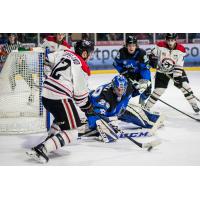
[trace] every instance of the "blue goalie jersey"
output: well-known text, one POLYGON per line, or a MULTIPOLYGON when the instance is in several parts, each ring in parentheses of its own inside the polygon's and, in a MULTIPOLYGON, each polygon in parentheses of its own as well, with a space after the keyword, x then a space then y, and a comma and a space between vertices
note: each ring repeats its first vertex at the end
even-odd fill
MULTIPOLYGON (((119 101, 115 93, 113 93, 113 89, 111 83, 107 84, 106 84, 99 87, 94 91, 93 90, 90 94, 90 100, 93 106, 94 110, 94 112, 100 114, 104 115, 108 117, 113 116, 119 116, 125 112, 127 106, 130 99, 133 95, 139 95, 138 91, 133 87, 131 83, 129 83, 125 93, 124 93, 122 97, 119 101)), ((88 119, 89 126, 91 129, 96 127, 96 120, 100 119, 99 118, 98 116, 89 116, 88 119)))

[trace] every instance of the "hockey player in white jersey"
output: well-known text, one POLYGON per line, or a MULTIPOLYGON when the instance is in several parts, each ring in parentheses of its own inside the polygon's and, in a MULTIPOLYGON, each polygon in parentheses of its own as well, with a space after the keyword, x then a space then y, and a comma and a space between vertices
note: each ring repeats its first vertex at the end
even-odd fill
POLYGON ((161 41, 156 44, 155 48, 153 48, 150 57, 149 56, 151 65, 154 65, 155 68, 157 68, 155 79, 155 88, 153 92, 150 96, 145 106, 146 109, 150 109, 162 95, 168 86, 169 80, 173 78, 174 84, 175 86, 181 90, 184 95, 186 99, 192 107, 194 111, 198 114, 200 110, 197 104, 195 97, 193 96, 193 92, 189 84, 189 80, 188 79, 184 69, 183 68, 184 62, 184 58, 186 54, 186 52, 184 46, 178 43, 177 44, 176 38, 177 40, 177 34, 173 33, 167 33, 166 35, 166 39, 165 41, 161 41))
POLYGON ((63 33, 56 33, 56 36, 54 36, 50 35, 45 38, 43 43, 41 47, 44 48, 48 48, 51 53, 56 51, 67 50, 71 48, 71 46, 66 42, 65 38, 65 34, 63 33))
POLYGON ((45 79, 43 86, 42 102, 47 111, 49 111, 54 117, 54 121, 51 127, 50 132, 52 133, 45 141, 34 147, 27 154, 31 157, 38 161, 44 163, 49 161, 48 154, 49 153, 56 150, 64 146, 72 143, 77 140, 78 134, 78 129, 81 125, 80 117, 77 110, 76 105, 78 105, 82 111, 86 112, 91 109, 91 105, 88 98, 89 92, 87 79, 90 74, 90 70, 86 62, 89 59, 90 55, 94 49, 94 45, 92 41, 81 40, 75 43, 75 53, 69 50, 56 52, 52 54, 49 54, 49 60, 51 63, 55 63, 50 75, 45 79))

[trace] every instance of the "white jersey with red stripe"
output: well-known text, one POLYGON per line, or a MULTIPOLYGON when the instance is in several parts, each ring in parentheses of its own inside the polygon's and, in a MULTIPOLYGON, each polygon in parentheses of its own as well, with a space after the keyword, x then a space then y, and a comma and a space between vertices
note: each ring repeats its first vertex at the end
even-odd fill
POLYGON ((44 48, 44 49, 48 47, 51 53, 56 51, 60 51, 70 49, 71 47, 64 39, 60 44, 56 41, 56 37, 54 36, 48 36, 48 37, 44 39, 44 43, 42 44, 42 48, 44 48))
POLYGON ((184 62, 184 58, 186 54, 185 47, 182 45, 178 43, 176 43, 176 45, 174 49, 170 49, 167 44, 166 41, 159 41, 152 50, 152 53, 156 56, 158 57, 158 67, 157 71, 162 72, 160 73, 165 73, 160 66, 166 62, 166 61, 170 63, 175 67, 181 69, 183 69, 184 62))
POLYGON ((43 92, 42 96, 46 98, 51 99, 57 100, 60 99, 71 98, 75 100, 76 104, 80 107, 82 107, 86 105, 88 101, 88 96, 89 92, 88 85, 88 77, 90 74, 90 70, 88 66, 84 60, 79 56, 74 53, 74 52, 68 50, 63 52, 56 52, 49 54, 49 56, 50 62, 54 63, 54 66, 52 70, 50 75, 45 79, 43 86, 43 92))

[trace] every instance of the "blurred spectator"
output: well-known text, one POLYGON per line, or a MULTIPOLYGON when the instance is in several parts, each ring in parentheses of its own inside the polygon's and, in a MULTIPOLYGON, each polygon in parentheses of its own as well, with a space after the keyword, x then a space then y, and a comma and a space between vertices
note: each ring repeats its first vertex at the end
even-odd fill
POLYGON ((164 40, 165 38, 166 33, 156 33, 156 40, 164 40))
POLYGON ((4 53, 4 55, 8 55, 12 50, 16 50, 17 49, 21 46, 21 42, 18 41, 18 39, 17 34, 13 33, 9 33, 8 36, 8 42, 5 44, 4 44, 2 49, 4 53))
POLYGON ((41 46, 48 51, 47 54, 51 52, 53 52, 61 50, 69 49, 72 47, 66 42, 65 37, 66 35, 63 33, 56 33, 56 35, 55 36, 51 35, 47 36, 44 40, 44 42, 41 46))
POLYGON ((123 33, 97 33, 97 41, 122 41, 123 39, 123 33))
POLYGON ((18 37, 19 41, 21 41, 23 43, 33 43, 37 44, 37 33, 18 33, 18 37))
POLYGON ((94 41, 94 33, 69 33, 68 36, 68 41, 74 42, 80 40, 85 40, 83 39, 87 40, 91 40, 94 41))
POLYGON ((189 33, 188 36, 188 42, 191 43, 200 43, 200 33, 189 33))
POLYGON ((89 34, 87 33, 82 33, 82 40, 89 40, 89 34))
POLYGON ((0 45, 3 44, 4 44, 8 41, 7 40, 5 36, 5 34, 0 33, 0 45))

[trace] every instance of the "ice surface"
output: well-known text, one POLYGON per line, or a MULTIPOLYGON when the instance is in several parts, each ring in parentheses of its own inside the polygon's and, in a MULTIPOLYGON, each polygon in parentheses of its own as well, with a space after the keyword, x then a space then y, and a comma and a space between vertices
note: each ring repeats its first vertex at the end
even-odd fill
MULTIPOLYGON (((153 109, 155 111, 161 111, 166 117, 165 126, 157 131, 157 137, 161 138, 162 144, 149 152, 143 149, 141 149, 126 139, 122 139, 112 144, 106 144, 91 140, 81 140, 77 142, 77 144, 71 146, 67 146, 50 155, 50 162, 46 165, 70 165, 68 166, 109 165, 115 166, 124 165, 200 165, 200 122, 195 121, 168 107, 160 102, 158 102, 153 109)), ((5 136, 0 136, 0 165, 41 165, 26 157, 25 153, 27 149, 35 145, 44 138, 46 133, 37 134, 5 136)), ((193 111, 181 92, 170 83, 169 87, 162 97, 163 100, 187 113, 197 117, 197 116, 193 115, 193 111)), ((109 75, 92 75, 90 78, 89 85, 91 89, 95 89, 99 85, 109 82, 115 74, 109 75)), ((200 98, 200 91, 199 86, 200 80, 200 72, 187 72, 192 88, 196 96, 200 98)), ((147 141, 155 139, 151 137, 149 138, 139 138, 138 141, 147 141)), ((133 101, 138 101, 138 98, 133 101)))

